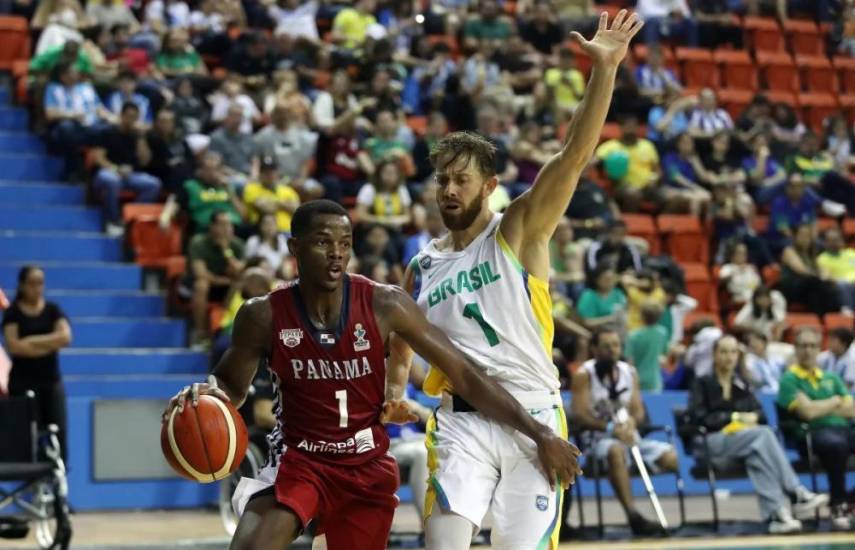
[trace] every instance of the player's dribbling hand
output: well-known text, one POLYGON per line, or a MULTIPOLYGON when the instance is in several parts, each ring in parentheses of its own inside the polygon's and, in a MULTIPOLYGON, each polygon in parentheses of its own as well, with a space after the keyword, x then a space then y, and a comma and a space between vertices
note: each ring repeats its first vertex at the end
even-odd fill
POLYGON ((581 453, 577 447, 566 440, 550 433, 538 442, 537 450, 541 468, 553 490, 557 482, 565 489, 569 488, 575 481, 577 474, 582 476, 583 472, 577 461, 581 453))
POLYGON ((162 421, 167 421, 173 409, 177 408, 180 414, 183 410, 186 402, 189 396, 192 406, 197 406, 199 395, 210 395, 218 398, 228 403, 230 400, 227 394, 222 390, 207 383, 195 383, 190 386, 186 386, 174 396, 170 400, 162 416, 162 421))
POLYGON ((405 424, 419 421, 419 417, 412 411, 406 400, 389 400, 384 402, 380 418, 381 424, 405 424))

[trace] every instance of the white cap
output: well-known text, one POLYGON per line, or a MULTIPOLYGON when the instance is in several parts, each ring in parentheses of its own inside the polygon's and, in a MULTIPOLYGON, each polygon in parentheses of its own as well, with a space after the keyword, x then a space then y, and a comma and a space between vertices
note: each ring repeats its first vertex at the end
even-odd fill
POLYGON ((208 135, 200 134, 191 134, 184 139, 194 155, 196 155, 208 148, 211 140, 208 135))

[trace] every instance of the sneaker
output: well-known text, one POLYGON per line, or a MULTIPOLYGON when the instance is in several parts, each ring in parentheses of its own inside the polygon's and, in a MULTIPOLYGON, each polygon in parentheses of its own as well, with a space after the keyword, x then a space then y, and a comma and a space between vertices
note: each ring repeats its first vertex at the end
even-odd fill
POLYGON ((629 525, 633 534, 640 536, 667 536, 667 532, 658 522, 654 522, 649 520, 637 512, 634 511, 629 514, 629 525))
POLYGON ((783 506, 769 519, 768 530, 769 534, 788 534, 801 532, 802 528, 802 523, 793 517, 789 507, 783 506))
POLYGON ((108 236, 113 237, 123 237, 125 229, 123 225, 110 222, 106 222, 106 232, 108 236))
POLYGON ((840 531, 846 531, 852 528, 852 521, 850 517, 847 504, 843 503, 832 507, 831 514, 831 525, 833 530, 840 531))
POLYGON ((814 493, 803 487, 799 487, 796 492, 796 501, 793 507, 793 515, 797 518, 806 518, 815 513, 816 509, 829 503, 829 495, 820 493, 814 493))

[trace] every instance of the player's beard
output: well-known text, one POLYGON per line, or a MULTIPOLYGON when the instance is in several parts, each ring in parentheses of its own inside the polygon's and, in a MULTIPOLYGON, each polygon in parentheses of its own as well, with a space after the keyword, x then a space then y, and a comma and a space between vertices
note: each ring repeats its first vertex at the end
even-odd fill
POLYGON ((462 231, 468 229, 474 222, 481 210, 483 197, 479 193, 469 204, 465 204, 459 213, 454 214, 450 213, 443 209, 439 209, 445 226, 452 231, 462 231))

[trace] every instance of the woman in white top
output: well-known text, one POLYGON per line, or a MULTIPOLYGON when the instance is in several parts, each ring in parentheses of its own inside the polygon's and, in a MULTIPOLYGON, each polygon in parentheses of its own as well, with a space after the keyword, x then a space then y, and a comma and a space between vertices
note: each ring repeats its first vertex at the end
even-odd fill
POLYGON ((779 291, 771 290, 763 284, 755 289, 750 301, 743 306, 734 319, 734 329, 742 331, 753 330, 762 333, 771 341, 775 342, 780 341, 786 326, 786 316, 787 308, 786 299, 779 291))
POLYGON ((287 245, 287 238, 285 234, 279 233, 275 214, 262 214, 259 220, 258 233, 248 239, 246 247, 246 257, 251 258, 255 256, 260 256, 267 260, 275 271, 276 277, 287 280, 293 277, 293 270, 287 245))
POLYGON ((755 266, 748 261, 748 248, 744 243, 738 242, 732 245, 728 255, 728 262, 722 266, 719 275, 720 282, 727 290, 733 303, 742 305, 751 300, 753 292, 762 282, 755 266))

